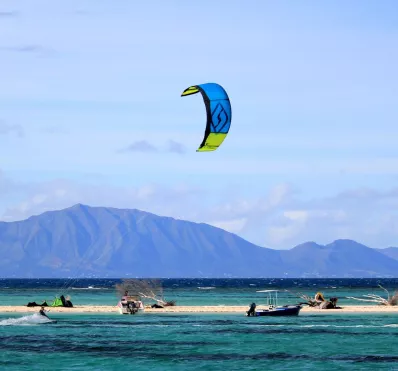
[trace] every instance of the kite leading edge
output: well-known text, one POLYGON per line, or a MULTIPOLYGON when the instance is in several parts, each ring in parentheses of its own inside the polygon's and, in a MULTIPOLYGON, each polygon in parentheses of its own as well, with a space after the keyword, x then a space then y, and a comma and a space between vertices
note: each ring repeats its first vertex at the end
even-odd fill
POLYGON ((196 152, 212 151, 216 150, 221 145, 228 133, 230 128, 232 112, 229 98, 223 87, 215 83, 208 83, 204 84, 191 86, 189 88, 185 89, 181 96, 187 96, 201 92, 206 107, 207 117, 207 122, 203 140, 196 152))

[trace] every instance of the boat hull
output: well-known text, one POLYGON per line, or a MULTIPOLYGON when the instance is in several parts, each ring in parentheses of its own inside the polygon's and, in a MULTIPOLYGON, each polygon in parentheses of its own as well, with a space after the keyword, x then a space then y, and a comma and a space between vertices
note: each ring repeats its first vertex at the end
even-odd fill
POLYGON ((285 307, 276 307, 271 309, 257 310, 255 311, 255 315, 258 316, 297 316, 302 308, 301 306, 289 306, 285 307))
POLYGON ((128 314, 133 315, 144 311, 144 307, 142 302, 140 301, 136 302, 132 302, 128 301, 128 302, 119 301, 117 305, 118 310, 120 314, 124 314, 124 315, 128 314))

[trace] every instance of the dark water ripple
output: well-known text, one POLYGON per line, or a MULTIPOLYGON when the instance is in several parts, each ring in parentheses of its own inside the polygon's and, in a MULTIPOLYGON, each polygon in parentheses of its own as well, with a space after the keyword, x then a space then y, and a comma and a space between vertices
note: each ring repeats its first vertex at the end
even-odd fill
MULTIPOLYGON (((178 354, 171 353, 170 350, 163 352, 158 352, 153 347, 145 346, 145 344, 132 344, 104 345, 99 344, 87 345, 69 344, 61 340, 56 340, 49 342, 43 342, 36 344, 26 344, 22 345, 7 343, 0 348, 4 350, 19 352, 19 351, 43 354, 47 354, 51 352, 74 353, 86 353, 92 356, 109 357, 121 357, 129 359, 133 357, 139 357, 155 359, 168 359, 171 357, 176 361, 215 361, 282 360, 334 361, 340 361, 360 363, 393 363, 398 362, 398 356, 390 355, 374 355, 376 354, 318 356, 309 354, 293 354, 282 352, 269 353, 265 352, 252 354, 226 353, 217 352, 217 354, 209 353, 195 353, 183 354, 180 348, 178 354)), ((152 345, 169 345, 174 347, 181 344, 157 342, 153 342, 152 345)), ((184 343, 184 345, 197 346, 201 343, 184 343)), ((209 345, 207 342, 201 345, 209 345)))

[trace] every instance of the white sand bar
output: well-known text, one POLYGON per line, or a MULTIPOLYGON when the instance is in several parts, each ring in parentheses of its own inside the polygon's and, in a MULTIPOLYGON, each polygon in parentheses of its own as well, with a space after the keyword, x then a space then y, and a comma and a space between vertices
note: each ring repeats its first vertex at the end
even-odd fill
MULTIPOLYGON (((145 308, 145 313, 219 313, 223 312, 228 313, 245 313, 249 308, 249 306, 226 306, 221 305, 217 306, 177 306, 162 308, 145 308)), ((398 315, 398 306, 387 306, 370 305, 366 306, 345 306, 341 309, 329 310, 321 310, 304 306, 300 313, 355 313, 394 313, 398 315)), ((58 307, 46 307, 46 310, 49 310, 54 313, 109 313, 119 313, 116 305, 112 306, 78 305, 72 308, 58 307)), ((12 312, 17 313, 39 312, 40 307, 12 306, 0 306, 0 313, 12 312)), ((258 305, 257 309, 261 309, 263 307, 258 305)))

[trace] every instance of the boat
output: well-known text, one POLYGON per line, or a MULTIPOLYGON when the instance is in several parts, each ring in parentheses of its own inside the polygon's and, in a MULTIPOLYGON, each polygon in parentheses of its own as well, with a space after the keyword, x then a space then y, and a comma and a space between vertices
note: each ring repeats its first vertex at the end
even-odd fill
POLYGON ((123 296, 119 302, 118 302, 117 306, 120 314, 136 314, 140 312, 144 311, 144 306, 139 296, 134 295, 131 295, 127 296, 123 296))
POLYGON ((267 293, 267 304, 266 302, 267 309, 256 309, 255 303, 252 304, 250 309, 247 313, 248 316, 252 315, 253 316, 297 316, 302 308, 302 305, 292 305, 278 306, 277 301, 277 294, 278 290, 259 290, 258 292, 263 293, 267 293))

